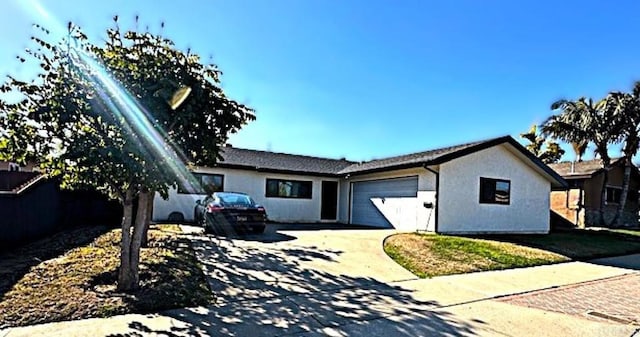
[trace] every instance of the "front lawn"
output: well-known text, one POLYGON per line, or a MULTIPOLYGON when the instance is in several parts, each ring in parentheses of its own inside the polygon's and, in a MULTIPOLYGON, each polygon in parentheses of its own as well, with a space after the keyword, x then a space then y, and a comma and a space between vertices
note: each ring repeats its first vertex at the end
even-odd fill
POLYGON ((640 229, 611 229, 610 231, 614 233, 617 233, 625 235, 637 236, 640 237, 640 229))
POLYGON ((615 230, 571 230, 571 231, 551 233, 546 235, 499 235, 487 237, 492 239, 541 249, 563 255, 574 260, 584 260, 596 258, 622 255, 640 252, 640 237, 635 231, 615 230))
POLYGON ((640 237, 619 233, 576 230, 568 232, 553 233, 546 235, 502 235, 475 237, 465 237, 410 233, 393 235, 385 240, 384 251, 399 264, 420 277, 426 277, 482 271, 533 266, 576 260, 580 260, 640 252, 640 237))
MULTIPOLYGON (((179 236, 179 227, 170 225, 152 226, 149 232, 149 248, 143 248, 141 254, 141 289, 133 294, 122 294, 115 291, 119 258, 119 250, 120 230, 111 230, 101 235, 88 244, 81 244, 55 257, 35 263, 29 270, 24 271, 24 263, 15 263, 12 267, 3 261, 3 274, 11 279, 10 283, 4 281, 0 296, 0 328, 93 317, 102 317, 127 313, 147 313, 166 309, 207 304, 211 298, 211 294, 188 240, 179 236)), ((43 249, 47 246, 40 244, 43 249)))

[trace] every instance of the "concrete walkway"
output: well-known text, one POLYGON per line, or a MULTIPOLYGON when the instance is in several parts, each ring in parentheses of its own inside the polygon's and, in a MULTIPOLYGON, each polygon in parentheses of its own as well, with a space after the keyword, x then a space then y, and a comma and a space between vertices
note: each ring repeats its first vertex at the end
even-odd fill
POLYGON ((518 336, 633 336, 640 327, 634 324, 576 314, 570 315, 509 302, 512 297, 578 285, 596 280, 605 281, 639 274, 640 255, 599 261, 595 263, 574 262, 547 266, 419 279, 394 263, 381 249, 382 239, 394 232, 378 230, 330 230, 296 231, 279 230, 260 237, 233 240, 193 234, 192 239, 210 285, 217 297, 213 304, 207 307, 187 308, 150 315, 126 315, 109 318, 56 323, 0 331, 0 336, 138 336, 142 335, 183 336, 203 335, 256 336, 290 335, 295 336, 518 336))

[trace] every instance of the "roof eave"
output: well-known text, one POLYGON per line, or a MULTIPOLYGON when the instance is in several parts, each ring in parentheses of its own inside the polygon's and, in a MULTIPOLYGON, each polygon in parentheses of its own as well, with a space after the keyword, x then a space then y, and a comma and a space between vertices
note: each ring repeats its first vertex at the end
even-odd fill
POLYGON ((431 165, 437 165, 474 153, 500 144, 507 143, 512 146, 547 174, 551 182, 553 187, 568 187, 568 183, 556 172, 529 151, 512 137, 507 135, 502 137, 497 138, 462 149, 442 156, 430 161, 424 164, 431 165))
POLYGON ((296 170, 291 170, 271 168, 259 167, 248 165, 235 164, 231 164, 220 162, 213 166, 214 167, 245 170, 261 172, 273 173, 286 174, 301 175, 321 177, 339 178, 343 176, 337 173, 321 172, 314 171, 296 170))

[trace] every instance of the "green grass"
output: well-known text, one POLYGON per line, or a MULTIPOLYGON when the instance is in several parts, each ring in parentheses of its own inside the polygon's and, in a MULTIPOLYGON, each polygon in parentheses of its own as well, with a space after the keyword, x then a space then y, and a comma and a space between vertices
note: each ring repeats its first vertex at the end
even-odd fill
POLYGON ((428 277, 471 272, 532 266, 567 261, 566 257, 536 249, 519 246, 515 244, 460 237, 436 235, 400 234, 389 237, 385 242, 384 249, 387 254, 398 263, 419 277, 428 277))
POLYGON ((640 230, 636 229, 635 230, 631 229, 612 229, 608 231, 610 231, 614 233, 623 234, 623 235, 636 236, 640 237, 640 230))
POLYGON ((630 254, 640 252, 640 232, 631 230, 599 231, 576 230, 543 235, 496 235, 476 237, 464 237, 440 235, 428 235, 411 233, 394 235, 386 239, 384 247, 386 253, 399 264, 420 277, 428 277, 452 274, 533 266, 576 260, 584 260, 603 257, 630 254))
POLYGON ((569 258, 577 260, 584 260, 596 258, 622 255, 640 252, 640 235, 636 232, 631 231, 633 235, 624 230, 603 230, 599 231, 589 230, 572 230, 572 231, 552 233, 545 235, 506 235, 488 236, 484 238, 505 242, 509 242, 521 245, 538 248, 566 256, 569 258))
POLYGON ((402 247, 398 245, 385 243, 384 248, 386 254, 390 257, 397 263, 419 277, 424 278, 429 277, 433 275, 428 274, 428 271, 421 267, 416 263, 414 263, 413 258, 407 254, 404 253, 402 247))
POLYGON ((438 237, 434 243, 433 250, 438 255, 450 259, 454 259, 458 256, 462 255, 464 262, 473 262, 474 259, 479 258, 489 260, 499 267, 510 267, 529 266, 551 262, 548 259, 531 257, 526 254, 530 252, 523 252, 522 249, 500 245, 491 242, 455 237, 438 237))
MULTIPOLYGON (((119 263, 119 250, 120 230, 112 230, 98 236, 92 241, 70 247, 55 257, 35 263, 26 271, 18 258, 12 267, 10 260, 3 261, 4 274, 10 276, 11 284, 5 283, 0 294, 0 328, 66 320, 109 316, 128 313, 147 313, 166 309, 207 304, 211 299, 211 293, 188 240, 181 237, 177 226, 164 225, 152 227, 149 232, 149 247, 141 250, 140 289, 132 294, 123 294, 116 291, 117 270, 119 263)), ((46 244, 39 243, 39 250, 46 249, 46 244)), ((74 235, 83 234, 74 231, 74 235)))

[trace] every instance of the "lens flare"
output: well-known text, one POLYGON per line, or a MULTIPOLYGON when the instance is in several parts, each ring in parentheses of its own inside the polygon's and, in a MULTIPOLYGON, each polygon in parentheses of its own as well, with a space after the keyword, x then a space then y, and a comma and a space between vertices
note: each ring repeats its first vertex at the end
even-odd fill
MULTIPOLYGON (((181 158, 187 158, 181 150, 169 141, 165 132, 159 127, 154 126, 151 115, 148 111, 131 93, 109 74, 106 68, 90 55, 76 46, 69 44, 70 60, 82 74, 85 78, 90 79, 91 83, 110 113, 116 116, 115 120, 122 121, 120 127, 126 132, 134 136, 140 140, 140 150, 148 162, 165 163, 170 172, 165 172, 172 175, 189 190, 194 190, 195 185, 199 187, 200 183, 187 168, 185 161, 181 158)), ((46 26, 50 31, 53 37, 62 37, 69 32, 36 0, 19 1, 30 15, 35 10, 38 22, 45 22, 42 26, 46 26)))
POLYGON ((142 142, 140 150, 145 154, 145 160, 158 163, 165 163, 175 177, 186 186, 198 184, 194 176, 188 171, 184 162, 177 153, 183 153, 172 144, 167 141, 168 137, 160 128, 155 127, 151 121, 151 113, 130 93, 119 83, 109 75, 105 67, 81 49, 74 49, 72 62, 82 65, 76 69, 90 69, 87 77, 92 80, 92 84, 108 107, 110 112, 117 116, 116 120, 123 121, 121 127, 127 132, 137 137, 142 142))

